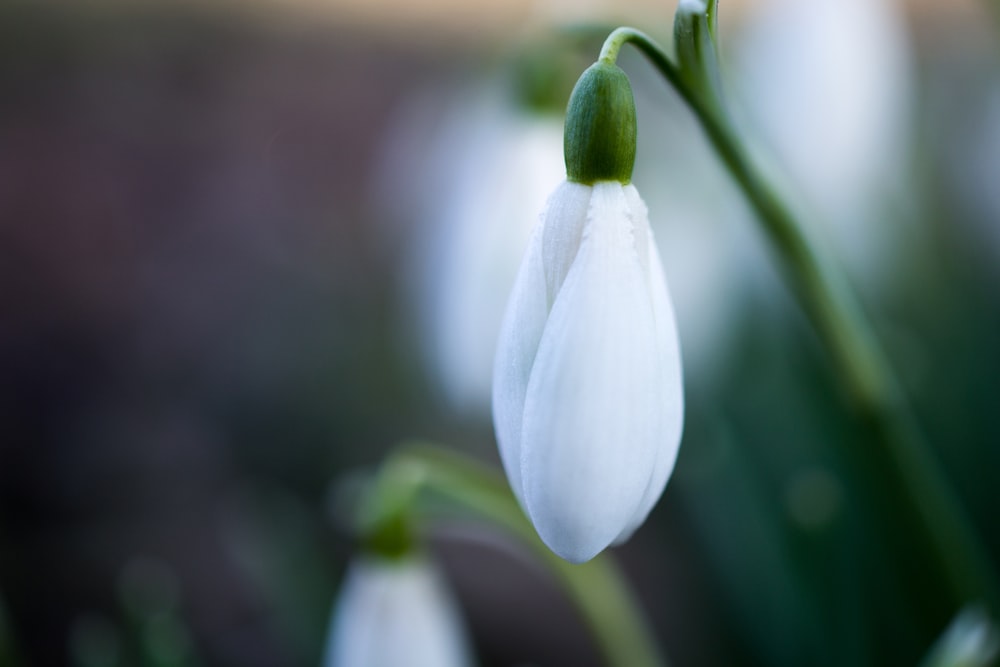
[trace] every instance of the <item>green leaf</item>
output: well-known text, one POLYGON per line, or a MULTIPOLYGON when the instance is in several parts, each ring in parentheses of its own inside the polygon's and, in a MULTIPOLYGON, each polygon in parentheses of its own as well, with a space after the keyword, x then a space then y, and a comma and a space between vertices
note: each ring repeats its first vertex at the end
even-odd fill
POLYGON ((681 77, 692 91, 700 97, 703 103, 718 105, 722 103, 722 94, 717 42, 717 0, 681 0, 675 15, 674 32, 676 53, 681 77))

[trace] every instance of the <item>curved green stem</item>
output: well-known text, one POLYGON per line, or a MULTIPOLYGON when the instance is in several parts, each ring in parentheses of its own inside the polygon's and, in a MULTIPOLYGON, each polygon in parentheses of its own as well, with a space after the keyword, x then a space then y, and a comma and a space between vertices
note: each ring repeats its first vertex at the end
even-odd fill
POLYGON ((611 64, 615 64, 621 49, 625 44, 630 43, 638 49, 651 61, 674 88, 690 103, 689 94, 686 85, 682 82, 679 70, 655 41, 643 32, 630 27, 620 27, 612 31, 605 41, 599 56, 599 60, 611 64))
POLYGON ((665 667, 666 663, 643 616, 630 592, 626 581, 609 556, 601 555, 584 564, 574 565, 562 560, 543 544, 526 518, 503 477, 490 468, 449 450, 418 443, 401 447, 381 468, 372 498, 362 516, 362 532, 367 535, 380 532, 383 526, 397 524, 399 512, 438 516, 442 508, 424 505, 417 501, 424 492, 436 494, 497 525, 532 549, 540 560, 553 572, 580 613, 603 653, 608 665, 615 667, 665 667))
POLYGON ((983 600, 995 611, 1000 610, 1000 588, 986 551, 916 426, 901 390, 865 318, 843 276, 815 244, 811 243, 783 198, 762 173, 745 148, 724 105, 717 75, 705 70, 714 68, 714 48, 710 50, 704 40, 714 34, 714 2, 710 2, 704 15, 678 15, 677 40, 694 40, 696 44, 677 44, 682 66, 675 64, 660 46, 642 32, 622 27, 610 33, 600 56, 612 63, 623 45, 629 42, 641 51, 691 108, 716 151, 754 209, 795 296, 832 355, 836 373, 858 412, 885 447, 885 457, 873 457, 862 451, 859 457, 878 460, 872 464, 880 478, 898 485, 907 502, 907 511, 912 513, 958 604, 983 600))

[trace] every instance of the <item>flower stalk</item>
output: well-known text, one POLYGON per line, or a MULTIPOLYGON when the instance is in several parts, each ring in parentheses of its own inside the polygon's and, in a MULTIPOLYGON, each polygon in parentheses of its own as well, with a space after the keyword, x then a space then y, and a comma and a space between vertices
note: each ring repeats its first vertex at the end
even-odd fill
POLYGON ((876 456, 867 451, 858 452, 859 460, 871 460, 879 477, 900 490, 925 542, 935 557, 957 607, 976 600, 986 603, 994 612, 1000 608, 1000 587, 983 545, 915 423, 905 396, 842 273, 807 236, 781 194, 763 174, 743 144, 724 103, 717 62, 716 0, 681 0, 675 20, 676 63, 652 38, 628 26, 616 29, 607 38, 601 52, 601 61, 613 64, 623 45, 632 44, 645 56, 690 107, 712 145, 753 208, 796 299, 832 356, 834 370, 854 409, 885 449, 876 456))
POLYGON ((521 510, 505 479, 490 468, 453 451, 421 443, 410 443, 399 448, 382 466, 359 517, 359 530, 364 538, 379 533, 384 527, 452 515, 458 509, 491 522, 530 548, 560 582, 598 644, 608 665, 612 667, 665 667, 667 663, 658 648, 651 632, 621 573, 609 557, 601 554, 583 565, 573 565, 558 557, 543 544, 521 510), (431 496, 448 501, 452 509, 440 503, 422 503, 431 496))

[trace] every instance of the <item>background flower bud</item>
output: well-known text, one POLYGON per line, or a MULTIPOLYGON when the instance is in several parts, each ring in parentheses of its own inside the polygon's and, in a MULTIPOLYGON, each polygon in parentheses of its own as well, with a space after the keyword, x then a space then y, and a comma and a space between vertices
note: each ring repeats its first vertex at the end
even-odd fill
POLYGON ((355 561, 348 570, 332 618, 323 667, 390 667, 404 665, 411 667, 468 667, 474 664, 469 646, 457 607, 435 570, 424 558, 410 555, 395 560, 368 556, 355 561))

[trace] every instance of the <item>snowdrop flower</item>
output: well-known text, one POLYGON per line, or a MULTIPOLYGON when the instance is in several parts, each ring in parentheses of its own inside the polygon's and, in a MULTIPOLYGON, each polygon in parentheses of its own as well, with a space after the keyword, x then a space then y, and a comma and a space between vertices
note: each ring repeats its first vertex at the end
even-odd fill
POLYGON ((520 268, 501 329, 494 369, 493 402, 495 429, 504 466, 514 492, 544 542, 560 557, 572 562, 586 562, 610 544, 623 542, 638 528, 660 496, 674 465, 681 433, 683 406, 680 358, 676 329, 663 271, 649 225, 647 209, 630 181, 635 155, 635 112, 630 85, 624 72, 612 63, 598 62, 584 73, 570 97, 565 134, 566 181, 553 192, 520 268))
POLYGON ((337 601, 331 623, 327 649, 323 662, 324 667, 468 667, 474 664, 457 607, 435 571, 425 559, 411 555, 392 559, 370 556, 358 560, 350 566, 337 601))

